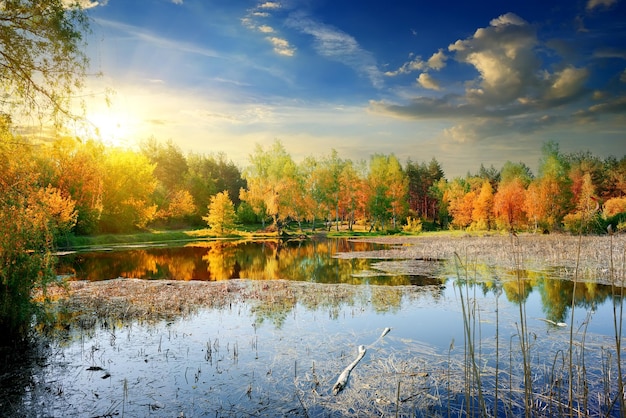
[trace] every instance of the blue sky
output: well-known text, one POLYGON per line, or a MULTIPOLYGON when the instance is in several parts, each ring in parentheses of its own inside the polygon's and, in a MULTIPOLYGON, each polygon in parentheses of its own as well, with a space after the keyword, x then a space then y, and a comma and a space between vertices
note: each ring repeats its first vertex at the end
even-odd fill
POLYGON ((267 146, 279 138, 296 161, 310 155, 321 157, 336 149, 341 157, 354 160, 367 159, 374 153, 394 154, 401 160, 427 161, 437 157, 448 178, 479 170, 480 164, 500 168, 505 161, 522 161, 535 168, 543 141, 556 140, 564 153, 587 149, 599 156, 615 155, 620 159, 626 152, 626 5, 624 0, 590 0, 457 2, 316 0, 258 1, 228 0, 111 0, 98 2, 83 0, 93 21, 87 47, 93 72, 100 71, 104 76, 89 80, 87 115, 106 142, 130 146, 148 137, 175 142, 183 150, 208 154, 222 152, 243 168, 256 143, 267 146), (101 92, 112 91, 108 108, 101 92))

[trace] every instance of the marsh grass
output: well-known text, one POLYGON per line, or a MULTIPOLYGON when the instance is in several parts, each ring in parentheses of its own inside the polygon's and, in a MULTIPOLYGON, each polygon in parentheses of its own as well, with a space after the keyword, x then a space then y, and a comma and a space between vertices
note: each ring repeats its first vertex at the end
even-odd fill
MULTIPOLYGON (((332 396, 331 389, 338 374, 353 358, 357 342, 370 343, 381 330, 364 330, 362 334, 334 335, 307 339, 306 360, 301 359, 303 352, 295 346, 273 354, 262 373, 245 373, 238 382, 219 383, 231 396, 209 406, 216 416, 266 415, 271 414, 312 417, 403 416, 505 417, 522 416, 624 416, 624 391, 622 369, 622 321, 626 255, 623 250, 624 237, 583 237, 575 244, 552 239, 521 236, 518 240, 511 237, 467 237, 447 244, 428 241, 434 248, 425 248, 415 242, 381 252, 380 258, 443 257, 456 247, 455 270, 450 278, 457 292, 461 320, 463 324, 463 345, 457 348, 453 340, 445 351, 419 341, 398 339, 392 332, 370 350, 352 374, 347 389, 337 396, 332 396), (599 280, 611 284, 615 336, 607 338, 587 333, 588 316, 578 328, 571 319, 568 330, 540 333, 529 323, 523 296, 514 312, 500 312, 499 297, 505 284, 513 284, 519 295, 524 295, 528 279, 525 274, 542 252, 564 280, 604 271, 599 280), (507 275, 497 276, 481 269, 482 262, 495 262, 511 267, 507 275), (496 296, 492 302, 478 299, 476 291, 488 281, 496 296), (483 338, 484 323, 496 326, 495 338, 483 338), (515 324, 510 335, 503 332, 505 323, 515 324), (597 245, 606 256, 603 262, 597 250, 586 246, 597 245), (315 357, 313 353, 325 353, 323 357, 315 357)), ((97 283, 73 282, 55 292, 49 289, 51 299, 56 297, 60 321, 57 332, 70 334, 69 338, 87 338, 96 328, 113 329, 127 323, 152 324, 192 316, 204 309, 232 309, 242 302, 252 305, 258 321, 271 321, 279 325, 295 305, 328 312, 330 317, 336 317, 341 307, 350 306, 356 311, 369 304, 380 304, 402 299, 404 304, 419 303, 423 294, 439 294, 440 286, 408 287, 332 285, 279 281, 176 282, 118 279, 97 283)), ((210 372, 227 375, 229 367, 244 361, 247 350, 256 361, 267 354, 268 347, 260 347, 255 325, 248 344, 241 344, 235 339, 201 340, 205 365, 189 369, 188 383, 192 385, 210 372)), ((142 388, 125 378, 117 388, 122 415, 130 413, 142 388)), ((154 345, 163 362, 185 353, 170 353, 160 337, 154 345)), ((103 364, 106 359, 92 358, 103 364)))

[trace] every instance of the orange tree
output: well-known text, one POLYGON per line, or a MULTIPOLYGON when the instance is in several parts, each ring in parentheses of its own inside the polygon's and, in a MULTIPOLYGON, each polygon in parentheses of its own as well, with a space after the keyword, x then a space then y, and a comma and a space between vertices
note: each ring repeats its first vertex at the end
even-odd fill
POLYGON ((83 44, 82 33, 88 29, 88 18, 77 2, 72 5, 63 0, 13 0, 1 2, 0 47, 0 87, 3 93, 0 103, 0 205, 0 328, 4 340, 22 337, 30 322, 32 310, 30 291, 51 276, 53 236, 54 226, 46 209, 36 198, 42 187, 41 181, 33 164, 34 158, 27 140, 14 138, 9 132, 11 119, 18 120, 23 116, 40 118, 51 117, 56 121, 61 117, 71 117, 70 105, 75 92, 80 88, 89 61, 82 50, 83 44))

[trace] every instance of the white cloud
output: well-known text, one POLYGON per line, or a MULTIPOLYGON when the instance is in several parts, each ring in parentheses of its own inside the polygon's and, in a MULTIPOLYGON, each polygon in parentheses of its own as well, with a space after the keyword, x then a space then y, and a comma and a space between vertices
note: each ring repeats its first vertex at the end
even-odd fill
POLYGON ((432 55, 427 61, 423 61, 421 57, 419 56, 412 60, 403 64, 398 70, 385 72, 385 76, 395 76, 403 74, 407 74, 416 71, 421 71, 430 69, 438 71, 444 68, 446 64, 447 57, 442 49, 432 55))
POLYGON ((63 0, 63 3, 65 7, 70 7, 78 5, 79 6, 84 9, 88 9, 93 8, 99 6, 105 6, 108 2, 108 0, 95 1, 89 0, 63 0))
POLYGON ((588 10, 592 10, 598 7, 602 6, 607 8, 611 6, 616 3, 617 3, 617 0, 590 0, 587 2, 586 9, 588 10))
POLYGON ((258 9, 279 9, 281 8, 281 4, 279 2, 275 2, 267 1, 269 2, 265 2, 258 5, 258 9))
POLYGON ((449 45, 448 49, 455 54, 455 60, 474 66, 480 75, 475 87, 468 89, 467 94, 469 99, 481 102, 500 103, 508 103, 525 94, 525 89, 531 85, 536 73, 540 67, 540 63, 534 52, 538 44, 534 29, 522 19, 512 13, 508 13, 492 20, 490 27, 477 29, 473 37, 463 40, 458 40, 453 44, 449 45))
POLYGON ((316 21, 303 15, 293 15, 288 18, 286 25, 303 33, 310 35, 314 38, 314 47, 318 54, 332 60, 340 62, 352 68, 359 73, 367 77, 375 87, 382 87, 382 74, 378 68, 375 58, 371 53, 363 49, 354 37, 334 27, 316 21))
POLYGON ((265 33, 271 33, 275 32, 274 28, 270 27, 272 26, 264 25, 262 25, 258 27, 258 29, 259 31, 265 33))
POLYGON ((428 68, 431 69, 436 70, 440 70, 444 68, 446 64, 445 62, 447 59, 447 57, 441 48, 440 50, 432 55, 427 62, 428 68))
POLYGON ((295 53, 295 48, 290 45, 288 41, 282 38, 276 37, 267 37, 266 39, 272 44, 276 53, 280 55, 287 56, 293 56, 295 53))
POLYGON ((178 41, 162 37, 144 29, 136 26, 129 25, 114 21, 103 19, 94 19, 98 24, 112 28, 126 33, 139 40, 150 43, 154 47, 176 50, 208 57, 219 57, 219 54, 213 50, 190 43, 178 41))
POLYGON ((512 25, 523 26, 527 24, 525 20, 514 14, 509 12, 505 14, 491 20, 490 25, 495 27, 499 26, 508 25, 512 25))
POLYGON ((438 82, 434 79, 427 73, 421 73, 416 80, 418 84, 424 88, 434 90, 440 90, 440 86, 438 82))
POLYGON ((172 4, 173 3, 177 5, 181 5, 183 4, 183 0, 172 0, 172 4))

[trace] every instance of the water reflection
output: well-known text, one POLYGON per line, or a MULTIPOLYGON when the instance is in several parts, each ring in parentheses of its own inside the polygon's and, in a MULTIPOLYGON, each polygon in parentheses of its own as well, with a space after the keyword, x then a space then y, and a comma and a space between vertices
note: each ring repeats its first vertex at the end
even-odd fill
MULTIPOLYGON (((398 274, 380 275, 369 277, 356 277, 357 273, 369 270, 370 260, 362 259, 345 260, 332 258, 338 252, 354 252, 380 249, 382 245, 354 242, 344 239, 328 240, 284 241, 226 241, 194 242, 183 247, 151 248, 69 254, 61 257, 57 269, 58 274, 71 276, 81 280, 99 281, 120 277, 148 279, 189 280, 215 281, 242 278, 257 280, 272 280, 279 279, 331 283, 407 285, 421 277, 398 274)), ((439 282, 433 278, 430 284, 439 282)))
MULTIPOLYGON (((79 280, 99 281, 120 277, 150 279, 216 281, 242 278, 256 280, 287 280, 331 284, 423 285, 445 285, 447 281, 457 279, 458 271, 455 263, 428 262, 421 260, 379 260, 368 258, 334 258, 337 253, 369 252, 386 248, 379 244, 352 241, 344 239, 289 241, 272 240, 258 241, 224 241, 194 242, 181 247, 164 247, 76 253, 60 257, 58 274, 71 276, 79 280)), ((557 270, 512 270, 484 264, 473 264, 470 271, 463 270, 460 274, 471 278, 482 290, 484 295, 495 292, 504 292, 508 301, 519 304, 525 302, 534 291, 539 293, 545 318, 555 322, 565 322, 573 300, 576 307, 592 309, 610 298, 613 293, 610 286, 587 282, 576 285, 571 281, 560 278, 557 270)), ((393 301, 385 300, 375 303, 381 311, 396 305, 393 301)))

